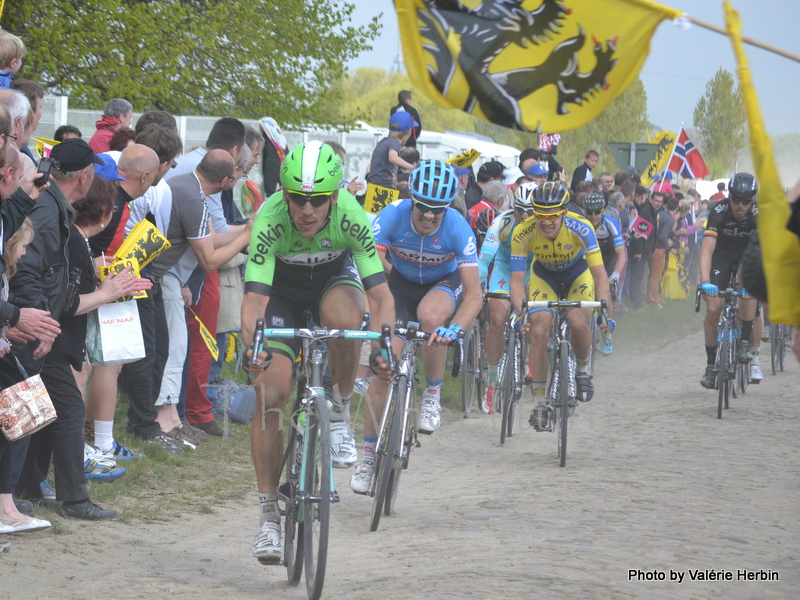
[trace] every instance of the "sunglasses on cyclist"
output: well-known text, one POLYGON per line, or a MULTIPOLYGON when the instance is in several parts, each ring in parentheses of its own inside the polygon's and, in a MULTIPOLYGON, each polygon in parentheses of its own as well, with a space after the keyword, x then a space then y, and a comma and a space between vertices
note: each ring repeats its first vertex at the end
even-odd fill
POLYGON ((754 199, 753 198, 747 199, 741 199, 735 198, 731 196, 729 201, 733 204, 742 205, 748 205, 752 203, 754 199))
POLYGON ((313 195, 307 195, 289 192, 288 194, 289 200, 297 206, 301 208, 305 207, 306 203, 310 202, 313 208, 318 208, 322 206, 331 199, 332 194, 313 195))
POLYGON ((555 221, 564 214, 565 211, 560 211, 556 213, 544 213, 534 212, 538 220, 554 222, 555 221))
POLYGON ((524 209, 517 207, 515 207, 515 211, 521 215, 528 217, 532 216, 534 213, 533 209, 524 209))
POLYGON ((430 212, 436 215, 444 212, 449 208, 449 204, 430 205, 414 199, 413 202, 413 206, 417 208, 420 212, 425 213, 430 212))
POLYGON ((585 210, 587 216, 595 216, 599 215, 603 213, 603 209, 599 209, 601 210, 585 210))

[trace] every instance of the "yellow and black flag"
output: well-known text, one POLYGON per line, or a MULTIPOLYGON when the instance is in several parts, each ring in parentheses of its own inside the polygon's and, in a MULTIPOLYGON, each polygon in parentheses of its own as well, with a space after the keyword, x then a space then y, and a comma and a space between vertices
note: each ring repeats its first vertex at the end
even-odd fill
POLYGON ((645 168, 641 176, 642 186, 649 187, 655 183, 655 176, 666 169, 670 159, 677 137, 673 132, 667 131, 661 131, 651 139, 648 132, 648 143, 657 144, 658 148, 655 156, 645 168))
POLYGON ((428 98, 447 108, 456 108, 502 126, 529 131, 564 131, 577 128, 598 116, 608 104, 635 80, 649 52, 650 38, 662 20, 680 17, 681 11, 645 0, 395 0, 405 61, 411 80, 428 98))

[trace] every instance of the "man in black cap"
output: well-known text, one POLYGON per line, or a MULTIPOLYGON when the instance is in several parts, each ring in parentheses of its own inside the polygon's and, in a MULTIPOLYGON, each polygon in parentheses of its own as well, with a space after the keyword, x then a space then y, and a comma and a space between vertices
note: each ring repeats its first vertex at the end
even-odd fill
MULTIPOLYGON (((15 344, 12 351, 29 374, 39 373, 51 397, 58 417, 55 422, 31 436, 30 444, 18 488, 19 493, 36 502, 42 503, 41 483, 47 475, 52 456, 55 471, 56 497, 62 504, 62 514, 66 517, 94 520, 115 517, 116 511, 102 508, 90 501, 85 481, 83 428, 85 419, 85 408, 82 396, 78 389, 68 360, 59 351, 48 357, 56 338, 44 336, 21 345, 15 344)), ((18 271, 10 281, 10 290, 14 303, 21 307, 32 307, 47 311, 57 320, 70 303, 75 290, 70 281, 72 277, 67 247, 70 225, 74 217, 72 204, 85 196, 93 182, 95 165, 104 163, 82 139, 68 139, 52 148, 53 169, 50 187, 41 194, 28 216, 33 220, 35 234, 24 255, 18 263, 18 271)))
POLYGON ((495 160, 484 163, 479 169, 477 175, 477 185, 468 187, 465 196, 466 206, 468 210, 477 204, 482 201, 482 191, 484 186, 490 181, 505 181, 505 171, 506 167, 501 163, 495 160))

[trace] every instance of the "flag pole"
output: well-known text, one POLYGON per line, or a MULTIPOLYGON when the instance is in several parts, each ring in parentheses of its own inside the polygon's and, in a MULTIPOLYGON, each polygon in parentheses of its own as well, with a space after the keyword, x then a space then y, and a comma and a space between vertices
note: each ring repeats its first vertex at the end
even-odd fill
MULTIPOLYGON (((673 157, 674 157, 675 150, 679 141, 681 132, 683 131, 683 121, 678 133, 675 139, 670 157, 666 164, 666 167, 664 172, 664 176, 661 180, 661 184, 666 178, 666 173, 669 172, 669 168, 673 157)), ((676 173, 676 182, 679 175, 679 173, 676 173)))
MULTIPOLYGON (((741 40, 745 43, 779 55, 794 61, 800 63, 800 56, 781 49, 776 47, 753 39, 745 36, 741 36, 741 40)), ((684 15, 689 21, 696 25, 723 35, 728 36, 728 32, 724 29, 707 22, 698 19, 689 15, 684 15)))

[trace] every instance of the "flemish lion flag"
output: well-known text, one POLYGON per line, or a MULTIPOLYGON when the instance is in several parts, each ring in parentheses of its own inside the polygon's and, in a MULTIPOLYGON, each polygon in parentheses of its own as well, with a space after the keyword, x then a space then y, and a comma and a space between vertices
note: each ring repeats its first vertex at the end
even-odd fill
POLYGON ((564 131, 578 128, 598 116, 608 104, 635 80, 649 52, 650 38, 662 20, 678 18, 682 12, 647 0, 414 0, 395 0, 405 61, 412 82, 429 98, 444 107, 458 109, 505 127, 533 131, 564 131))
POLYGON ((399 190, 392 188, 388 188, 371 183, 368 183, 365 198, 364 209, 371 214, 377 214, 386 206, 399 199, 399 190))
POLYGON ((648 143, 658 144, 656 156, 648 164, 641 176, 642 185, 649 188, 655 181, 655 176, 665 170, 675 144, 676 136, 673 132, 667 131, 661 131, 652 140, 648 139, 648 143))
POLYGON ((780 178, 772 152, 771 144, 764 125, 741 37, 741 25, 738 12, 733 9, 729 2, 724 2, 728 32, 733 44, 738 64, 738 72, 749 125, 751 149, 760 189, 758 204, 758 222, 763 264, 767 286, 770 319, 773 323, 800 326, 800 243, 797 237, 786 228, 790 215, 790 209, 782 190, 780 178))

